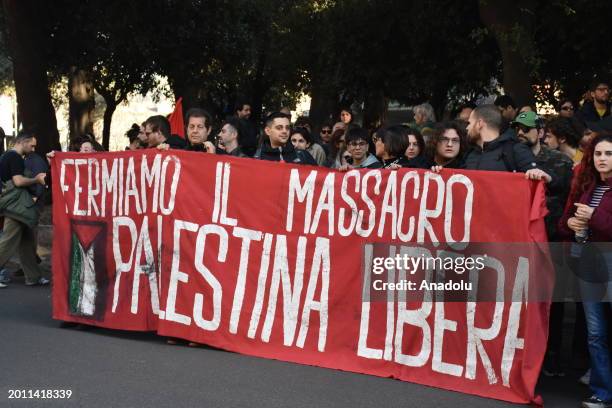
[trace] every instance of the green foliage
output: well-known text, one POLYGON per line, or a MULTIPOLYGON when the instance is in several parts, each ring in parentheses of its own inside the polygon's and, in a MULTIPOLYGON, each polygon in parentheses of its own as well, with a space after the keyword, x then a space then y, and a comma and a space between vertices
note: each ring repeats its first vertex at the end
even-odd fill
MULTIPOLYGON (((46 54, 52 82, 61 81, 74 66, 91 72, 95 88, 108 100, 120 102, 131 94, 157 89, 156 77, 167 76, 174 95, 190 97, 221 118, 238 93, 251 98, 256 111, 293 105, 301 93, 316 90, 339 102, 363 102, 376 90, 381 90, 385 98, 412 105, 429 99, 438 110, 491 93, 491 81, 502 78, 502 59, 492 30, 481 24, 479 10, 482 0, 455 1, 451 0, 245 0, 150 0, 133 1, 57 0, 40 3, 40 13, 45 16, 47 37, 40 47, 46 54)), ((593 75, 611 75, 612 57, 607 52, 607 24, 612 11, 612 2, 580 0, 519 1, 517 14, 521 16, 508 30, 494 33, 518 50, 532 77, 524 81, 547 85, 538 89, 540 100, 553 100, 558 89, 575 98, 593 75)), ((11 63, 0 32, 0 87, 9 83, 11 63)), ((488 0, 489 5, 500 3, 488 0)))
POLYGON ((4 93, 11 92, 14 87, 13 78, 13 73, 12 71, 13 67, 8 48, 6 27, 7 27, 5 20, 3 7, 0 7, 0 93, 4 93))
POLYGON ((555 2, 552 7, 542 2, 538 15, 538 27, 535 38, 543 56, 543 62, 538 73, 537 82, 548 85, 539 96, 541 100, 552 102, 556 100, 554 93, 558 90, 564 95, 577 100, 581 97, 594 77, 600 77, 609 82, 612 77, 612 55, 607 51, 609 47, 609 19, 612 14, 612 1, 602 1, 572 0, 555 2))

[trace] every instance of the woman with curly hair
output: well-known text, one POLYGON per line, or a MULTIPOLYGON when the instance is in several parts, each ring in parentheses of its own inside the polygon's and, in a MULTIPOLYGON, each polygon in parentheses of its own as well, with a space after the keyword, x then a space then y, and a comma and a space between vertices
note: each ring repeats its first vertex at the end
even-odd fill
POLYGON ((587 339, 590 357, 591 374, 589 385, 594 395, 583 403, 582 407, 607 407, 612 405, 612 365, 610 359, 610 350, 607 340, 607 325, 606 308, 612 309, 612 251, 600 245, 586 245, 587 242, 599 243, 612 241, 612 134, 601 134, 593 138, 584 155, 579 172, 563 216, 559 223, 560 232, 568 237, 574 237, 576 242, 572 244, 572 257, 577 258, 577 270, 579 287, 587 326, 587 339))

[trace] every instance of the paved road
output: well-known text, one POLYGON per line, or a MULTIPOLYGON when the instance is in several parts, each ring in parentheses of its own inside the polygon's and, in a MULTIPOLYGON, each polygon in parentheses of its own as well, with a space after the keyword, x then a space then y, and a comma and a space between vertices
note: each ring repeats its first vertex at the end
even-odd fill
MULTIPOLYGON (((59 328, 58 322, 51 320, 50 288, 29 288, 17 282, 0 291, 0 407, 286 407, 417 407, 421 408, 462 407, 515 407, 520 406, 389 379, 251 357, 209 348, 194 348, 166 345, 162 339, 152 334, 97 329, 90 331, 59 328), (72 397, 68 400, 11 400, 7 398, 9 389, 37 389, 72 389, 72 397)), ((546 379, 538 386, 548 408, 576 407, 589 391, 575 382, 579 372, 573 372, 564 379, 546 379)))

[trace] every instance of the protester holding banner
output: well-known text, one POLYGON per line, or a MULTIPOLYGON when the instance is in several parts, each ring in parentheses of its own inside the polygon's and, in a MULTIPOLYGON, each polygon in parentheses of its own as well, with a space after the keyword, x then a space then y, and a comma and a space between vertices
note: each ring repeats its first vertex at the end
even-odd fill
MULTIPOLYGON (((558 231, 557 224, 563 214, 571 183, 573 163, 569 157, 557 150, 549 148, 540 142, 544 133, 543 123, 540 117, 533 111, 528 111, 519 114, 512 124, 517 133, 518 140, 530 148, 535 157, 537 166, 551 176, 552 180, 548 185, 546 191, 546 205, 549 212, 545 218, 548 242, 557 242, 561 241, 558 231)), ((563 334, 564 302, 552 301, 549 323, 549 334, 546 360, 543 370, 544 375, 560 377, 565 375, 561 365, 561 350, 563 334)), ((554 263, 556 274, 555 291, 557 295, 554 299, 565 298, 567 275, 562 267, 564 255, 559 245, 551 245, 551 257, 554 263)))
POLYGON ((291 135, 291 142, 296 150, 304 150, 311 154, 316 161, 318 165, 323 165, 326 159, 326 155, 324 149, 318 144, 313 141, 310 131, 307 127, 297 127, 292 130, 291 135))
POLYGON ((408 128, 400 125, 396 125, 378 130, 372 138, 375 148, 375 154, 381 161, 383 168, 397 169, 403 167, 410 167, 410 160, 404 155, 408 147, 408 128))
POLYGON ((218 133, 218 148, 217 153, 222 154, 226 154, 237 157, 249 157, 243 153, 240 142, 244 133, 244 130, 240 119, 233 117, 228 117, 218 133))
POLYGON ((206 143, 212 130, 212 116, 205 110, 198 108, 193 108, 188 110, 185 116, 185 126, 187 137, 188 147, 187 145, 187 150, 206 152, 208 146, 206 143))
POLYGON ((468 140, 473 146, 465 158, 465 168, 472 170, 487 170, 517 172, 524 172, 527 179, 551 181, 551 177, 542 170, 537 168, 534 155, 526 145, 520 143, 507 132, 500 134, 503 124, 502 115, 497 107, 493 105, 481 105, 474 109, 470 115, 467 131, 468 135, 468 140))
POLYGON ((599 243, 612 241, 612 135, 598 135, 592 141, 584 156, 580 172, 564 215, 559 223, 560 230, 568 237, 575 236, 577 243, 573 244, 572 255, 578 258, 579 287, 582 298, 587 327, 591 370, 590 385, 593 395, 581 405, 588 408, 603 408, 612 406, 612 367, 610 359, 610 349, 606 340, 607 334, 606 308, 612 308, 612 253, 608 250, 598 250, 596 245, 585 246, 587 242, 599 243))
POLYGON ((409 159, 413 159, 423 155, 425 151, 425 142, 421 133, 416 129, 412 128, 408 128, 408 146, 405 152, 405 156, 409 159))
POLYGON ((353 127, 347 131, 345 138, 347 146, 347 150, 351 157, 349 165, 343 167, 339 170, 348 170, 348 168, 381 168, 381 164, 374 155, 368 152, 369 142, 370 138, 366 129, 359 127, 353 127))
POLYGON ((289 115, 279 112, 273 112, 266 118, 262 142, 255 154, 254 158, 262 160, 275 161, 280 161, 290 163, 317 165, 317 163, 311 155, 306 151, 300 150, 296 150, 291 142, 289 142, 291 128, 289 115))
POLYGON ((463 157, 467 148, 467 134, 464 126, 455 121, 450 121, 434 126, 433 136, 428 145, 426 151, 426 156, 428 160, 427 169, 435 165, 455 169, 462 168, 464 164, 463 157))
POLYGON ((188 146, 183 138, 175 135, 171 135, 170 130, 170 124, 167 118, 161 115, 156 115, 148 118, 145 122, 145 134, 148 148, 153 148, 166 149, 170 148, 175 149, 184 149, 188 146))

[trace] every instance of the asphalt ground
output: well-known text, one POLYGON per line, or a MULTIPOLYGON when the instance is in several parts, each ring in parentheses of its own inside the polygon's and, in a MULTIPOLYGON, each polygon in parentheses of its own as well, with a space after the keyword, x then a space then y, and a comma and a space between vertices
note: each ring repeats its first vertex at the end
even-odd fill
MULTIPOLYGON (((51 292, 49 287, 26 287, 19 279, 0 291, 0 407, 308 407, 474 407, 521 407, 512 404, 390 379, 253 357, 205 347, 168 346, 164 339, 154 334, 101 329, 85 331, 72 328, 60 328, 59 322, 51 319, 51 292), (37 390, 69 390, 73 393, 69 399, 9 399, 9 390, 37 390)), ((570 370, 564 378, 541 378, 538 388, 547 408, 579 407, 582 399, 589 396, 589 389, 576 383, 582 371, 570 370)))

